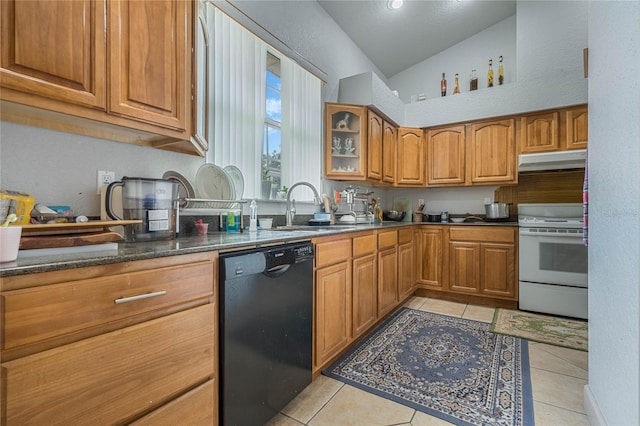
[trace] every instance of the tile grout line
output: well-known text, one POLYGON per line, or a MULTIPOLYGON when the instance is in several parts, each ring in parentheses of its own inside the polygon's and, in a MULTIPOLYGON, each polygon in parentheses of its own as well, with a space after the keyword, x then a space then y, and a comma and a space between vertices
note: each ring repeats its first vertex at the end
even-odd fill
POLYGON ((340 383, 341 383, 340 387, 335 392, 309 419, 306 423, 302 423, 305 425, 309 425, 312 420, 327 406, 346 385, 345 383, 335 380, 340 383))

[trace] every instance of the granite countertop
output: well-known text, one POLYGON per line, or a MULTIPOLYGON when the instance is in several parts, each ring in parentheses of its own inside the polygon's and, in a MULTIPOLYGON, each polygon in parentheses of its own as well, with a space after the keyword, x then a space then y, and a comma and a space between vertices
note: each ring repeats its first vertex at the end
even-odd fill
MULTIPOLYGON (((419 224, 408 222, 384 222, 380 224, 369 224, 322 226, 317 227, 300 225, 301 226, 283 227, 270 230, 261 230, 257 232, 229 233, 221 232, 204 235, 181 236, 173 240, 129 243, 123 242, 117 244, 117 249, 100 251, 92 251, 67 254, 20 258, 13 262, 0 263, 0 278, 4 277, 107 264, 218 250, 222 251, 256 247, 303 240, 331 235, 362 231, 405 227, 419 224)), ((440 223, 423 222, 419 225, 470 226, 517 226, 517 222, 440 223)))

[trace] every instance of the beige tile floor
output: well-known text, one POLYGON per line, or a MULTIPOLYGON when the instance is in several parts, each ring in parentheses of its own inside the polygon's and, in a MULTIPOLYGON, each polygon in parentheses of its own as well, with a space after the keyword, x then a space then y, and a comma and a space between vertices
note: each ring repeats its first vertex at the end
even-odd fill
MULTIPOLYGON (((268 423, 269 426, 322 426, 357 425, 432 426, 449 425, 450 423, 364 391, 325 376, 320 376, 268 423)), ((569 426, 589 425, 583 405, 583 387, 587 383, 588 357, 586 352, 562 348, 545 344, 529 342, 530 365, 535 421, 536 426, 569 426)), ((427 298, 414 297, 406 302, 405 306, 426 311, 491 323, 495 309, 427 298)))

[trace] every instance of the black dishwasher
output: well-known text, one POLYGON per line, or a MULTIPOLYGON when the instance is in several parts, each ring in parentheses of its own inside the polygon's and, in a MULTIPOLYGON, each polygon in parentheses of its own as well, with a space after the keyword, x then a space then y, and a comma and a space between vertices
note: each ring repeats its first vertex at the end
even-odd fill
POLYGON ((311 382, 312 355, 313 273, 313 245, 309 242, 300 242, 223 254, 220 255, 220 424, 245 426, 262 425, 274 416, 292 399, 311 382))

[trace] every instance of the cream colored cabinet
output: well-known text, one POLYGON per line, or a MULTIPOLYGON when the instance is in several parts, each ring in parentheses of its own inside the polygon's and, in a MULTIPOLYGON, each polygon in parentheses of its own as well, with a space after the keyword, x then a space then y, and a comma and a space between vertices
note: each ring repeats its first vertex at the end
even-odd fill
POLYGON ((365 180, 367 175, 366 167, 367 163, 367 107, 348 105, 325 103, 325 129, 326 133, 325 146, 325 175, 326 179, 345 180, 365 180))
POLYGON ((376 235, 372 233, 365 235, 353 237, 353 322, 353 331, 352 335, 354 339, 359 337, 376 323, 378 318, 377 313, 378 280, 377 269, 377 240, 376 235))
POLYGON ((425 165, 424 132, 422 129, 414 128, 401 127, 398 129, 397 142, 397 164, 395 184, 399 186, 415 186, 419 187, 424 186, 426 178, 425 165))
POLYGON ((398 288, 399 303, 408 298, 414 292, 416 284, 416 279, 414 261, 415 256, 414 253, 413 229, 409 228, 410 229, 400 229, 398 232, 398 288))
POLYGON ((428 129, 426 142, 427 148, 427 186, 433 186, 450 185, 460 186, 465 184, 466 178, 466 134, 464 125, 458 125, 456 126, 446 126, 428 129))
POLYGON ((416 260, 415 262, 417 283, 423 288, 427 288, 439 290, 443 289, 443 270, 444 260, 443 245, 444 241, 443 236, 443 226, 420 226, 416 231, 416 260))
POLYGON ((467 182, 472 185, 501 184, 517 183, 515 131, 515 119, 510 118, 495 120, 488 120, 474 123, 467 125, 468 159, 467 182))
POLYGON ((448 230, 448 270, 447 289, 452 292, 478 295, 504 299, 517 300, 517 284, 516 227, 462 227, 450 226, 448 230))
POLYGON ((586 104, 573 107, 538 112, 521 116, 518 120, 518 147, 520 154, 559 151, 587 148, 588 140, 588 109, 586 104))
POLYGON ((352 243, 351 238, 345 238, 333 239, 320 239, 315 246, 316 267, 315 276, 315 333, 314 337, 315 345, 314 371, 319 371, 326 362, 330 360, 351 343, 352 313, 352 283, 351 260, 352 243))
POLYGON ((398 238, 397 231, 383 231, 378 234, 378 317, 382 317, 392 310, 397 306, 399 300, 398 291, 398 273, 397 244, 398 238))
POLYGON ((31 2, 13 1, 0 2, 2 29, 2 61, 0 69, 0 79, 3 119, 46 128, 193 154, 204 155, 203 144, 191 142, 192 77, 193 7, 191 2, 167 0, 150 1, 92 0, 73 2, 56 2, 40 0, 31 2))
POLYGON ((3 408, 2 425, 46 424, 52 421, 62 424, 124 424, 161 414, 169 418, 194 419, 217 419, 217 305, 216 301, 217 253, 204 253, 3 278, 0 284, 3 320, 1 324, 3 339, 0 357, 3 374, 3 390, 0 403, 3 408))
POLYGON ((379 115, 368 109, 368 136, 367 140, 368 146, 367 179, 373 181, 382 181, 383 167, 382 161, 383 155, 383 124, 384 120, 379 115))

